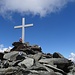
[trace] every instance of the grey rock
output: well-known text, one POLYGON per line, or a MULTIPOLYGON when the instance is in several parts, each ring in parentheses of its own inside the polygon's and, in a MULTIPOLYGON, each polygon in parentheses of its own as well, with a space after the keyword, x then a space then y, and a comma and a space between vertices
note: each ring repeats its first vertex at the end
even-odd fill
POLYGON ((42 53, 38 53, 34 55, 33 56, 33 57, 35 60, 36 61, 40 60, 42 55, 42 53))
POLYGON ((64 56, 57 52, 53 53, 53 58, 64 58, 64 56))
POLYGON ((38 72, 42 72, 40 71, 44 72, 45 71, 49 72, 53 72, 53 70, 37 62, 35 62, 35 64, 33 66, 28 69, 29 71, 30 69, 32 73, 32 71, 38 72))
POLYGON ((18 68, 14 67, 9 67, 7 68, 1 68, 0 71, 0 75, 9 75, 13 74, 18 71, 18 68))
POLYGON ((6 53, 3 57, 3 58, 11 61, 17 60, 21 60, 25 58, 26 54, 26 53, 19 51, 12 51, 8 53, 6 53))
POLYGON ((63 74, 66 75, 66 73, 62 70, 55 67, 51 65, 46 64, 42 64, 44 65, 54 70, 54 71, 58 71, 58 72, 63 74))
POLYGON ((39 63, 44 63, 49 64, 51 60, 52 59, 47 59, 49 58, 45 59, 41 59, 40 58, 39 63))
POLYGON ((75 75, 75 72, 69 72, 71 73, 67 73, 67 75, 75 75))
POLYGON ((8 68, 9 66, 9 61, 4 61, 3 64, 3 68, 8 68))
POLYGON ((18 64, 19 66, 23 65, 27 67, 27 68, 31 67, 34 63, 34 59, 30 58, 26 58, 26 59, 19 63, 18 64))
POLYGON ((45 58, 52 58, 53 57, 52 54, 49 53, 45 54, 47 53, 42 53, 42 59, 45 58))
POLYGON ((9 66, 18 66, 18 63, 22 62, 20 61, 22 60, 18 60, 10 62, 9 61, 9 66))
POLYGON ((11 52, 6 53, 2 53, 4 54, 0 53, 1 58, 0 56, 0 75, 75 75, 75 64, 71 61, 67 59, 62 55, 60 53, 56 52, 52 54, 48 53, 43 53, 41 47, 37 45, 35 45, 31 46, 29 43, 15 42, 13 44, 14 47, 9 51, 11 52))
POLYGON ((43 58, 45 59, 41 59, 40 58, 39 63, 44 64, 49 64, 55 67, 55 66, 59 69, 61 69, 65 72, 69 72, 68 66, 70 66, 72 64, 68 59, 64 58, 43 58))
POLYGON ((58 75, 54 72, 40 72, 39 75, 58 75))
POLYGON ((64 75, 62 73, 56 72, 55 71, 56 75, 64 75))
POLYGON ((13 51, 9 53, 6 53, 3 58, 9 60, 16 60, 17 55, 18 57, 19 52, 17 51, 13 51))
POLYGON ((54 64, 68 64, 69 62, 69 60, 64 58, 47 58, 43 59, 40 59, 39 62, 42 63, 47 63, 48 64, 53 61, 54 64))
POLYGON ((75 75, 75 66, 73 66, 73 67, 67 75, 75 75))

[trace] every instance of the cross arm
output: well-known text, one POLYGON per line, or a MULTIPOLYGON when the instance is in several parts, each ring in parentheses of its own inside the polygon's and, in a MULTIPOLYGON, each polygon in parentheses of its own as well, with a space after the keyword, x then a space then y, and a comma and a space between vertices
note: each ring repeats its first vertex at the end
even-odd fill
POLYGON ((16 26, 13 28, 22 28, 22 26, 16 26))
POLYGON ((29 27, 34 25, 32 24, 27 24, 29 25, 24 25, 24 27, 29 27))

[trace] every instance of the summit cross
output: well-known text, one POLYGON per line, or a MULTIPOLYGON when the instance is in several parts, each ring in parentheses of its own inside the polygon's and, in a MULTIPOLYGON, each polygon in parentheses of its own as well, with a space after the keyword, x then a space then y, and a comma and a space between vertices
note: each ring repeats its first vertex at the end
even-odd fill
POLYGON ((25 25, 25 18, 22 18, 22 25, 13 27, 16 28, 22 28, 22 43, 24 43, 24 38, 25 28, 28 27, 33 26, 33 24, 29 24, 25 25))

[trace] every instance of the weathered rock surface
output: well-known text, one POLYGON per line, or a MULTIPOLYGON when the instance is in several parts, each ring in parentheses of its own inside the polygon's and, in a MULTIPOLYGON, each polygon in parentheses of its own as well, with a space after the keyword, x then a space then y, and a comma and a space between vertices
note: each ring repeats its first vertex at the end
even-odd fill
POLYGON ((75 64, 70 60, 69 60, 62 55, 60 53, 56 52, 52 54, 48 53, 47 54, 42 52, 42 51, 41 47, 37 45, 32 45, 34 46, 29 45, 29 43, 14 42, 12 45, 15 46, 9 51, 11 52, 0 53, 0 75, 75 75, 75 64))
POLYGON ((25 59, 17 65, 19 65, 19 66, 23 65, 27 68, 31 67, 34 63, 34 59, 32 58, 27 58, 25 59))

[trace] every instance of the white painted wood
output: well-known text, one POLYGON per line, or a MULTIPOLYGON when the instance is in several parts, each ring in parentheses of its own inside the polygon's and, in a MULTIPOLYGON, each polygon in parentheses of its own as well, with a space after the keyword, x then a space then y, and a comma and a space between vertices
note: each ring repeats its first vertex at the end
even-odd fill
POLYGON ((22 43, 24 43, 25 36, 24 38, 25 31, 25 28, 28 27, 33 26, 33 24, 29 24, 25 25, 25 18, 22 18, 22 25, 13 27, 16 28, 22 28, 22 43))

